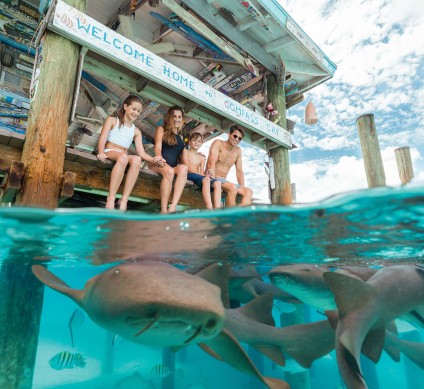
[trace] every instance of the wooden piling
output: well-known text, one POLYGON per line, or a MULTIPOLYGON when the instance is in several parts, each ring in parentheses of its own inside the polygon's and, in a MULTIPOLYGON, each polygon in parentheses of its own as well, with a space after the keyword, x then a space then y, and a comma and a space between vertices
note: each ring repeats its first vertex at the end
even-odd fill
MULTIPOLYGON (((44 293, 44 285, 39 282, 31 272, 31 267, 28 263, 24 263, 26 259, 31 259, 31 243, 27 242, 23 246, 21 242, 17 241, 16 246, 11 248, 9 252, 9 257, 5 259, 1 267, 0 278, 0 347, 2 354, 0 361, 0 388, 15 389, 28 389, 32 388, 32 382, 38 342, 38 337, 44 293)), ((37 241, 32 244, 38 255, 43 255, 43 249, 37 241)))
POLYGON ((376 128, 373 114, 365 114, 360 116, 356 119, 360 140, 364 163, 368 185, 369 188, 382 186, 386 186, 386 181, 384 169, 380 150, 376 128))
MULTIPOLYGON (((25 174, 23 188, 17 199, 17 205, 44 207, 52 209, 57 207, 63 170, 67 135, 75 87, 80 49, 79 45, 48 30, 41 44, 41 55, 38 55, 37 64, 39 72, 37 79, 33 84, 36 91, 33 95, 30 107, 26 137, 22 157, 25 167, 25 174)), ((66 0, 65 2, 83 12, 86 8, 86 0, 66 0)))
MULTIPOLYGON (((270 154, 273 159, 274 164, 275 188, 271 190, 271 200, 273 204, 279 204, 288 205, 292 203, 291 185, 290 178, 290 171, 288 149, 281 147, 270 149, 270 154)), ((268 102, 272 103, 274 108, 277 112, 276 114, 271 116, 270 120, 282 127, 286 128, 286 105, 284 88, 282 82, 273 74, 269 74, 267 77, 267 90, 268 102)))
POLYGON ((413 169, 411 156, 409 147, 400 147, 394 150, 396 159, 397 166, 402 186, 410 182, 414 176, 414 172, 413 169))

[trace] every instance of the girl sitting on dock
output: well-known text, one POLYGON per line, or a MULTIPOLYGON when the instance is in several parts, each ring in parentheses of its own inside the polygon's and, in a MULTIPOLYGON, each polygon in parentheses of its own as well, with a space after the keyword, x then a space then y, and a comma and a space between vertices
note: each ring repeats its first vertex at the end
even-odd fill
POLYGON ((162 180, 160 188, 161 198, 161 213, 170 213, 175 212, 186 183, 188 168, 182 164, 178 164, 185 145, 183 140, 180 134, 182 129, 184 112, 182 108, 177 106, 173 106, 168 109, 164 119, 164 125, 156 128, 155 135, 155 142, 154 151, 157 158, 162 158, 167 162, 163 165, 158 165, 150 164, 149 168, 157 172, 162 175, 162 180), (172 200, 171 204, 168 209, 168 206, 171 192, 174 179, 176 175, 172 200))
POLYGON ((135 184, 140 170, 142 159, 152 163, 157 166, 163 166, 165 161, 160 156, 152 157, 145 152, 142 142, 142 136, 141 132, 133 123, 140 115, 142 111, 142 102, 138 96, 130 95, 125 100, 122 106, 117 113, 117 117, 110 116, 104 122, 98 142, 98 153, 97 158, 104 163, 108 159, 116 162, 112 170, 108 196, 106 204, 106 209, 114 209, 116 195, 123 178, 127 164, 129 166, 121 199, 119 205, 119 210, 126 210, 128 199, 135 184), (128 155, 128 150, 134 140, 137 155, 128 155))

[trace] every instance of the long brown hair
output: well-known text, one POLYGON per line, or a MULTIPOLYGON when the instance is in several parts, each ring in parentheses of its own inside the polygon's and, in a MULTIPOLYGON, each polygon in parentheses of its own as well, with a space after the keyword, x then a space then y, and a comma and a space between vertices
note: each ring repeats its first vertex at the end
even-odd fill
POLYGON ((117 114, 119 121, 119 127, 123 126, 124 124, 125 111, 124 106, 125 105, 129 106, 130 105, 135 102, 139 102, 142 106, 142 101, 138 96, 134 95, 129 95, 124 101, 120 109, 118 109, 117 114))
MULTIPOLYGON (((173 119, 174 111, 179 111, 183 114, 181 115, 184 116, 184 109, 178 106, 173 106, 171 107, 170 107, 165 115, 164 122, 164 126, 163 124, 164 130, 163 141, 168 144, 171 145, 177 145, 177 140, 176 136, 177 136, 174 132, 173 123, 173 119)), ((182 126, 178 129, 178 133, 182 130, 182 126)))

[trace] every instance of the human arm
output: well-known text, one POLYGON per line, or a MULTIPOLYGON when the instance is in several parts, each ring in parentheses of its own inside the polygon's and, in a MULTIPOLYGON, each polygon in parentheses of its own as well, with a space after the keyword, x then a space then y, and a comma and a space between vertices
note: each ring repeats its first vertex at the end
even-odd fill
POLYGON ((163 166, 163 162, 164 162, 163 158, 161 156, 157 156, 153 157, 146 153, 144 149, 144 147, 142 143, 142 135, 141 131, 137 128, 135 128, 135 132, 134 141, 136 149, 137 154, 144 160, 155 164, 158 166, 163 166))
POLYGON ((155 131, 154 140, 155 143, 154 148, 154 152, 155 156, 159 156, 162 157, 162 145, 164 132, 164 128, 162 126, 158 126, 155 131))
POLYGON ((242 166, 242 154, 240 148, 239 151, 235 164, 236 173, 237 181, 239 185, 244 186, 244 174, 242 166))
POLYGON ((117 118, 110 116, 105 121, 102 127, 101 133, 99 138, 98 141, 98 152, 97 157, 101 162, 105 162, 108 157, 105 153, 104 151, 107 140, 110 132, 116 123, 117 118))
POLYGON ((210 149, 206 167, 206 171, 207 175, 211 177, 215 177, 215 172, 216 162, 218 161, 219 153, 219 140, 215 140, 212 144, 210 149))

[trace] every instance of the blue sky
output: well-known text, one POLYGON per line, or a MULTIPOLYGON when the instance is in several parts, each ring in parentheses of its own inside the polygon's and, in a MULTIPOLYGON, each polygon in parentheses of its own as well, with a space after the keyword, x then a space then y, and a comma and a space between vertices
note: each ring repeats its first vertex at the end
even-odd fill
MULTIPOLYGON (((365 172, 355 118, 365 113, 374 113, 387 182, 387 186, 400 186, 400 181, 395 160, 394 148, 405 146, 410 146, 415 176, 414 183, 424 183, 424 0, 374 0, 370 1, 356 0, 279 0, 280 4, 337 66, 336 73, 332 79, 313 89, 304 101, 288 111, 287 117, 297 122, 293 139, 298 148, 290 152, 290 170, 292 182, 296 183, 297 202, 314 202, 334 194, 367 187, 365 172), (309 97, 315 104, 320 121, 312 127, 304 124, 304 110, 309 97)), ((254 189, 254 197, 263 201, 267 200, 267 178, 263 165, 267 158, 266 153, 243 143, 243 163, 247 185, 254 189)), ((229 179, 236 176, 230 172, 229 179)))

